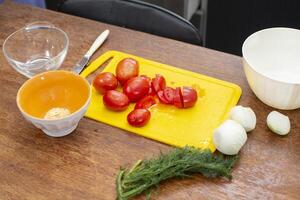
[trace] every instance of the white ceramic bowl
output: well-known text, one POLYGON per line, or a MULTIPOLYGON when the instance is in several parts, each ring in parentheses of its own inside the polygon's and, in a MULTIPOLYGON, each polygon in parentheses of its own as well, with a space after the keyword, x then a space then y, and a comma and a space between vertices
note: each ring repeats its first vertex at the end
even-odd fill
POLYGON ((259 99, 266 104, 272 107, 280 109, 288 110, 300 108, 300 30, 288 28, 269 28, 257 32, 249 36, 244 42, 242 49, 244 70, 250 87, 259 99))
POLYGON ((84 115, 89 105, 91 97, 91 88, 87 80, 76 74, 75 73, 61 70, 54 71, 49 71, 35 76, 24 83, 19 90, 17 96, 17 104, 19 109, 24 117, 38 128, 48 135, 54 137, 59 137, 67 135, 75 130, 80 120, 84 115), (48 110, 55 107, 62 107, 70 110, 71 114, 65 117, 58 119, 43 119, 48 110), (76 103, 76 98, 79 99, 76 103))

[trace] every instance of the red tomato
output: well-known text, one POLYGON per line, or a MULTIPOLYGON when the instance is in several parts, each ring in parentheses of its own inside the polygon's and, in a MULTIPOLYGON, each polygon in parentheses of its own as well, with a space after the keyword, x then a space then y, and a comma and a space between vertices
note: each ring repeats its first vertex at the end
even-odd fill
POLYGON ((154 96, 149 95, 147 96, 146 96, 136 103, 135 108, 136 109, 142 108, 145 109, 149 109, 152 105, 156 104, 156 100, 155 100, 154 96))
POLYGON ((156 93, 159 91, 163 90, 166 86, 166 82, 164 77, 162 75, 156 74, 156 77, 152 79, 152 87, 156 93))
POLYGON ((134 77, 127 81, 123 88, 123 91, 128 97, 131 102, 135 102, 141 99, 146 95, 148 94, 149 90, 149 83, 145 78, 141 77, 134 77))
POLYGON ((139 70, 139 65, 137 61, 131 58, 126 58, 122 60, 121 60, 118 64, 116 68, 116 74, 117 78, 122 85, 126 83, 126 81, 134 77, 138 76, 139 70))
POLYGON ((197 100, 197 94, 196 90, 190 87, 183 87, 182 91, 183 107, 186 108, 193 107, 197 100))
POLYGON ((182 96, 181 89, 182 88, 178 87, 175 89, 174 98, 174 105, 179 108, 183 108, 183 100, 182 96))
POLYGON ((145 78, 149 83, 149 90, 148 95, 153 95, 154 97, 155 93, 153 89, 152 90, 151 82, 151 78, 149 78, 149 77, 145 75, 141 75, 140 77, 145 78))
POLYGON ((146 109, 135 109, 128 114, 127 119, 128 123, 133 126, 139 127, 143 126, 148 123, 149 119, 150 121, 151 113, 146 109))
POLYGON ((148 95, 150 95, 155 96, 156 94, 153 88, 151 86, 149 89, 148 95))
POLYGON ((140 75, 140 77, 145 78, 149 83, 150 85, 151 83, 151 78, 145 75, 140 75))
POLYGON ((173 104, 174 102, 175 89, 174 89, 170 87, 166 87, 163 91, 164 96, 167 101, 171 103, 169 104, 173 104))
POLYGON ((103 102, 106 107, 111 110, 116 111, 121 111, 126 110, 130 102, 128 98, 124 93, 114 90, 110 90, 106 92, 103 97, 103 102))
POLYGON ((165 98, 163 90, 159 91, 158 90, 157 94, 159 101, 164 104, 172 104, 172 102, 170 102, 165 98))
POLYGON ((112 73, 108 72, 103 72, 105 73, 101 73, 96 76, 93 81, 93 85, 97 91, 103 94, 107 91, 116 89, 118 85, 118 81, 116 77, 112 73))

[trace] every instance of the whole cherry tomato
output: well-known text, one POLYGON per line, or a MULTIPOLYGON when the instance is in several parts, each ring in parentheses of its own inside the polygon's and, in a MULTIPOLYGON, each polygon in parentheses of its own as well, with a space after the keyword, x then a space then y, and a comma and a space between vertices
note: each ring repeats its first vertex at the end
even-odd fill
POLYGON ((149 111, 146 109, 136 109, 134 110, 128 114, 127 119, 128 123, 133 126, 140 127, 146 125, 150 119, 151 115, 150 111, 149 111))
POLYGON ((106 92, 103 97, 103 102, 106 107, 111 110, 116 111, 121 111, 126 110, 130 102, 128 97, 123 93, 115 90, 110 90, 106 92))
POLYGON ((123 88, 124 95, 125 94, 126 94, 131 102, 135 102, 141 99, 146 95, 148 94, 150 86, 148 81, 145 78, 141 77, 134 77, 127 81, 123 88))
POLYGON ((107 91, 116 89, 118 85, 118 81, 116 77, 112 73, 108 72, 104 72, 104 73, 97 74, 93 81, 93 85, 97 91, 103 94, 107 91))
POLYGON ((190 87, 183 87, 182 91, 183 107, 186 108, 193 107, 197 100, 197 94, 196 90, 190 87))
POLYGON ((151 78, 145 75, 140 75, 140 77, 145 78, 149 83, 150 85, 151 83, 151 78))
POLYGON ((116 68, 116 75, 118 80, 122 85, 126 83, 126 81, 134 77, 138 76, 139 72, 139 63, 135 60, 131 58, 126 58, 122 60, 118 63, 118 64, 116 68))

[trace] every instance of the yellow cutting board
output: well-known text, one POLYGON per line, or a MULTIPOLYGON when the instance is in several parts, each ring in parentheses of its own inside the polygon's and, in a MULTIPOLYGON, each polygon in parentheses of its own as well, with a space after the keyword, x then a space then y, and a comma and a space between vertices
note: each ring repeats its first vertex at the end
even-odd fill
POLYGON ((198 91, 198 100, 194 107, 186 109, 179 109, 173 106, 169 105, 158 104, 150 108, 151 114, 151 119, 147 125, 139 128, 131 126, 127 123, 127 115, 134 109, 134 104, 131 104, 128 109, 122 112, 114 112, 105 108, 102 101, 102 96, 93 87, 91 103, 86 113, 86 117, 144 136, 167 144, 182 147, 188 145, 203 148, 208 148, 213 152, 215 148, 212 141, 213 130, 226 119, 230 108, 236 105, 241 95, 241 88, 237 85, 193 72, 177 68, 135 56, 115 51, 108 51, 99 57, 88 66, 81 74, 84 78, 92 73, 108 60, 112 59, 102 71, 115 73, 115 69, 118 62, 124 58, 134 58, 139 62, 140 68, 140 75, 146 75, 153 78, 156 74, 160 74, 164 76, 168 86, 174 87, 181 86, 192 86, 198 91))

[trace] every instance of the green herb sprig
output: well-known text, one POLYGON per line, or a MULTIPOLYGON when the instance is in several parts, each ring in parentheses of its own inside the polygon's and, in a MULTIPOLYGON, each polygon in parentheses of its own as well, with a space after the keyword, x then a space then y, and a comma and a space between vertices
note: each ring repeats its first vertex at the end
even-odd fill
POLYGON ((159 185, 160 182, 171 178, 182 178, 191 177, 191 175, 199 173, 209 178, 224 177, 230 179, 232 178, 231 174, 231 170, 238 156, 233 156, 225 158, 221 155, 216 155, 207 150, 202 150, 191 147, 186 147, 182 148, 177 148, 165 154, 161 154, 158 158, 154 158, 144 161, 140 160, 135 163, 131 169, 121 169, 116 180, 117 188, 117 200, 126 200, 139 194, 146 193, 149 200, 151 191, 154 187, 159 185))

